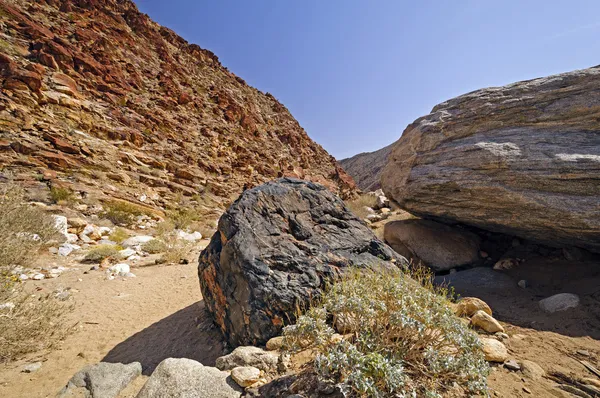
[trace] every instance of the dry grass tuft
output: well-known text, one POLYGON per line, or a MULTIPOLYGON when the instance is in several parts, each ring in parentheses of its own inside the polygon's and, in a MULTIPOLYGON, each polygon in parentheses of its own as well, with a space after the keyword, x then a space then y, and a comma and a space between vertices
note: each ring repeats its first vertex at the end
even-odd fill
POLYGON ((366 208, 374 208, 377 203, 376 197, 372 195, 362 194, 356 199, 346 202, 346 206, 357 216, 361 219, 365 219, 370 213, 368 212, 366 208))
POLYGON ((110 240, 119 244, 130 237, 129 233, 125 230, 122 228, 115 228, 111 234, 110 233, 109 240, 110 240))
POLYGON ((170 249, 169 248, 166 243, 159 239, 153 239, 141 245, 142 250, 148 253, 153 254, 161 253, 165 252, 170 249))
POLYGON ((105 210, 102 215, 105 218, 117 225, 128 225, 134 222, 136 217, 144 214, 149 215, 149 210, 130 202, 115 200, 106 202, 103 206, 105 210))

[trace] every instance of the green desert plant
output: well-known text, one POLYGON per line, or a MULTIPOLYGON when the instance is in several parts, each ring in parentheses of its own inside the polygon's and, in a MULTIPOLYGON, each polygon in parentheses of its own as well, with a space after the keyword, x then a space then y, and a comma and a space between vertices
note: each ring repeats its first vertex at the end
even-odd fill
POLYGON ((115 228, 111 234, 109 236, 109 240, 120 244, 121 243, 125 240, 129 238, 129 233, 125 230, 122 228, 115 228))
POLYGON ((101 215, 116 225, 128 225, 134 222, 136 216, 148 213, 146 209, 133 203, 122 201, 113 200, 105 203, 104 206, 105 212, 101 215))
POLYGON ((58 203, 64 201, 68 202, 72 200, 73 196, 73 194, 71 190, 58 186, 52 186, 50 189, 50 197, 53 203, 58 203))
POLYGON ((362 397, 388 397, 392 396, 421 397, 443 397, 455 382, 470 394, 485 394, 488 366, 481 351, 478 337, 453 314, 446 298, 427 289, 400 271, 392 272, 357 271, 348 273, 327 289, 319 301, 298 318, 296 324, 284 328, 285 343, 293 352, 311 346, 318 352, 314 362, 314 369, 320 377, 340 384, 350 392, 362 397), (345 334, 344 338, 335 338, 336 329, 345 334))

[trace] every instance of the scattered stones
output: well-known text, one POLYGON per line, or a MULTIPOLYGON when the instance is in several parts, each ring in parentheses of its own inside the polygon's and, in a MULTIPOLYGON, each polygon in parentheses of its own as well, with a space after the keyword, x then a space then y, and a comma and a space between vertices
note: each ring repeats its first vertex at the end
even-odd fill
POLYGON ((137 236, 131 237, 123 241, 121 244, 124 248, 133 248, 138 247, 156 238, 153 237, 148 235, 139 235, 137 236))
POLYGON ((142 373, 142 367, 140 363, 136 362, 125 365, 120 363, 108 363, 102 362, 97 364, 87 366, 73 376, 66 386, 58 395, 59 398, 64 398, 78 396, 83 393, 87 396, 94 398, 116 398, 122 390, 126 387, 136 378, 142 373))
POLYGON ((461 316, 472 317, 477 311, 482 311, 488 315, 492 316, 492 311, 488 304, 482 300, 478 298, 474 297, 465 297, 458 301, 455 307, 455 312, 457 316, 461 316))
POLYGON ((70 243, 65 243, 60 246, 58 250, 58 254, 65 257, 72 253, 73 251, 80 250, 81 246, 70 243))
POLYGON ((218 398, 241 398, 241 390, 235 383, 229 382, 229 373, 210 367, 204 366, 200 363, 190 359, 180 358, 169 358, 162 361, 154 371, 137 396, 137 398, 201 398, 205 397, 218 398))
POLYGON ((247 387, 252 385, 259 381, 261 374, 261 372, 257 367, 247 366, 245 367, 237 367, 231 370, 231 377, 239 386, 243 387, 247 387))
POLYGON ((521 360, 520 363, 521 370, 524 376, 528 378, 533 380, 537 380, 541 378, 546 374, 543 368, 535 362, 528 360, 521 360))
POLYGON ((38 371, 42 366, 42 362, 34 362, 36 363, 31 363, 24 366, 23 367, 21 371, 21 372, 26 373, 33 373, 38 371))
POLYGON ((388 222, 384 228, 384 240, 399 254, 414 261, 421 261, 436 271, 442 271, 479 261, 479 252, 480 238, 476 235, 463 229, 446 225, 429 220, 417 219, 388 222))
POLYGON ((569 293, 561 293, 539 301, 539 305, 542 310, 548 313, 552 313, 556 312, 563 311, 574 308, 578 306, 580 302, 579 296, 569 293))
POLYGON ((487 313, 483 311, 479 310, 472 316, 471 320, 471 324, 489 333, 504 332, 504 329, 499 322, 487 313))
POLYGON ((508 352, 504 344, 496 339, 488 338, 481 337, 482 348, 486 361, 504 363, 508 358, 508 352))
POLYGON ((510 370, 514 371, 518 371, 522 368, 521 367, 517 361, 513 359, 504 362, 504 367, 510 370))
POLYGON ((176 230, 175 233, 176 233, 178 238, 188 241, 193 242, 197 241, 202 239, 202 233, 198 232, 189 233, 182 230, 176 230))
POLYGON ((271 351, 266 351, 260 348, 252 346, 240 346, 228 355, 217 358, 215 365, 219 370, 230 370, 236 367, 243 367, 250 366, 258 368, 266 372, 277 369, 278 359, 278 353, 271 351))

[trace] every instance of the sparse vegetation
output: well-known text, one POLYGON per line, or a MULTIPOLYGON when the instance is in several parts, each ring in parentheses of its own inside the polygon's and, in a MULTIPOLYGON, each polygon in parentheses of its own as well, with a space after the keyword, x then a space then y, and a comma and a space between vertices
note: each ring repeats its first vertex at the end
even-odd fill
POLYGON ((110 257, 115 258, 118 256, 118 252, 123 249, 121 246, 110 245, 106 245, 99 245, 94 247, 88 251, 84 258, 84 262, 96 263, 100 263, 105 259, 110 257))
POLYGON ((357 216, 362 219, 366 218, 370 214, 366 208, 374 208, 376 205, 376 197, 372 195, 366 194, 361 194, 358 198, 351 201, 346 202, 347 207, 357 216))
POLYGON ((39 208, 31 206, 26 203, 24 192, 19 188, 6 185, 0 188, 0 270, 7 273, 16 265, 28 265, 39 249, 49 240, 58 238, 58 232, 54 226, 55 222, 52 217, 39 208))
POLYGON ((115 228, 111 234, 110 233, 109 240, 110 240, 119 244, 123 242, 125 240, 129 238, 129 233, 125 230, 122 228, 115 228))
POLYGON ((50 189, 50 197, 52 201, 52 202, 56 203, 63 202, 68 202, 72 200, 73 196, 73 195, 72 191, 67 188, 65 188, 58 186, 52 186, 50 189))
POLYGON ((14 360, 25 354, 49 348, 62 338, 68 331, 64 323, 64 316, 71 306, 67 303, 61 302, 50 295, 34 296, 24 291, 17 277, 12 273, 17 265, 28 266, 40 247, 58 235, 53 218, 42 210, 27 204, 22 190, 9 184, 0 188, 0 362, 14 360))
POLYGON ((148 210, 142 207, 130 202, 115 200, 104 203, 104 208, 105 210, 102 216, 117 225, 130 225, 135 219, 135 217, 148 213, 148 210))
POLYGON ((142 245, 142 250, 148 253, 153 254, 161 253, 166 252, 169 248, 166 243, 159 239, 152 239, 142 245))
POLYGON ((350 392, 362 397, 412 396, 427 397, 443 397, 455 382, 469 395, 485 394, 488 366, 483 357, 477 335, 468 329, 451 311, 446 298, 423 287, 400 271, 391 273, 361 272, 356 271, 345 276, 330 287, 319 301, 298 318, 297 323, 284 329, 285 342, 291 350, 301 350, 311 345, 318 353, 314 362, 314 369, 320 377, 342 385, 350 392), (335 327, 345 334, 345 339, 334 338, 335 327))

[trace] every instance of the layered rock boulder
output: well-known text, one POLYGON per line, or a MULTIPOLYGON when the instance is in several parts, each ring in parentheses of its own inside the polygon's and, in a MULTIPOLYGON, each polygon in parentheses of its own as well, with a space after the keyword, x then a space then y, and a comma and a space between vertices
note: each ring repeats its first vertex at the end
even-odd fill
POLYGON ((382 186, 387 195, 405 209, 419 216, 468 224, 485 229, 519 236, 557 246, 569 244, 600 252, 600 128, 598 122, 600 115, 600 67, 521 82, 502 87, 482 89, 447 101, 435 107, 430 114, 409 125, 393 149, 382 175, 382 186))
POLYGON ((343 201, 319 184, 294 179, 284 178, 245 191, 223 215, 208 247, 201 253, 199 261, 199 276, 202 293, 207 307, 230 344, 235 346, 264 344, 270 338, 279 334, 283 326, 293 322, 298 311, 320 295, 322 289, 332 278, 350 267, 391 267, 406 264, 406 260, 398 255, 374 235, 368 227, 348 210, 343 201))

